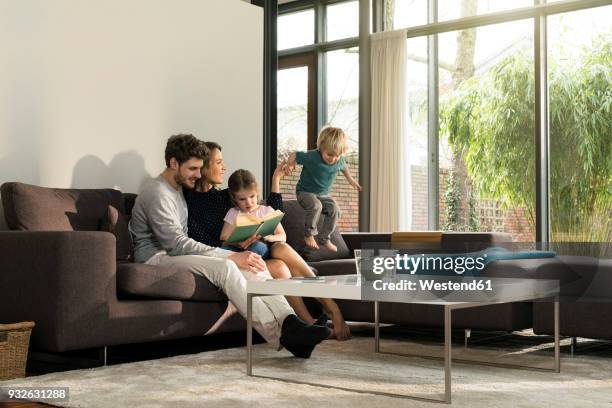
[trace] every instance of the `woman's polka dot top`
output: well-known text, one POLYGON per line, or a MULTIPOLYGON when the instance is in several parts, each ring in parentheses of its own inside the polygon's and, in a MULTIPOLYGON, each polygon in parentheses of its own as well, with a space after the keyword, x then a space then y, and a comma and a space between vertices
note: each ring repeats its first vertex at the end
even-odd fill
MULTIPOLYGON (((233 207, 230 197, 228 189, 220 190, 214 188, 206 192, 200 192, 193 190, 184 190, 184 193, 188 209, 188 236, 207 245, 217 247, 221 247, 220 235, 224 224, 223 220, 228 210, 233 207)), ((278 193, 270 193, 266 202, 270 206, 275 209, 282 211, 283 207, 282 202, 282 195, 278 193)))

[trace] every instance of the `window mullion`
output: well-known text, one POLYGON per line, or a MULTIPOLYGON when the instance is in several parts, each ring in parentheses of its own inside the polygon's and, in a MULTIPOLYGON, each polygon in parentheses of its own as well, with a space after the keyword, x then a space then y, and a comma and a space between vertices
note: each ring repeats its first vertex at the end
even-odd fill
MULTIPOLYGON (((438 75, 438 34, 428 36, 428 173, 428 230, 439 230, 439 120, 438 116, 439 110, 438 85, 439 80, 438 75)), ((435 23, 438 19, 438 13, 437 0, 428 0, 428 23, 435 23)))
MULTIPOLYGON (((535 98, 535 130, 534 141, 535 145, 536 205, 536 242, 548 243, 550 238, 549 187, 549 133, 548 102, 547 45, 547 15, 542 15, 534 19, 534 37, 535 41, 534 48, 535 98)), ((535 0, 540 3, 545 0, 535 0)))
MULTIPOLYGON (((326 6, 319 0, 315 1, 315 36, 316 70, 317 82, 316 86, 317 90, 316 113, 316 121, 317 125, 313 135, 308 135, 315 141, 317 137, 318 129, 325 125, 327 120, 327 83, 326 79, 327 75, 325 52, 318 45, 326 42, 326 6)), ((308 147, 313 149, 313 146, 308 147)))

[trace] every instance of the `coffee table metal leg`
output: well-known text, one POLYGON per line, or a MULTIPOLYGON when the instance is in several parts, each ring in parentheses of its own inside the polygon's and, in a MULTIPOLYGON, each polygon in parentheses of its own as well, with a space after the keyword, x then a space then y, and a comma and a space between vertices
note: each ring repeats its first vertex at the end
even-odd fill
POLYGON ((559 306, 559 301, 557 296, 554 303, 554 338, 555 368, 554 366, 555 372, 560 373, 560 322, 559 313, 560 315, 559 306))
POLYGON ((374 304, 374 308, 375 328, 375 344, 374 351, 379 353, 380 349, 380 337, 379 306, 379 302, 375 300, 374 304))
POLYGON ((253 294, 247 294, 247 375, 252 377, 252 302, 253 294))
POLYGON ((444 306, 444 334, 445 338, 444 343, 444 361, 445 365, 444 369, 445 375, 445 386, 444 401, 449 404, 451 403, 451 374, 452 354, 451 333, 452 335, 451 326, 451 308, 448 306, 444 306))

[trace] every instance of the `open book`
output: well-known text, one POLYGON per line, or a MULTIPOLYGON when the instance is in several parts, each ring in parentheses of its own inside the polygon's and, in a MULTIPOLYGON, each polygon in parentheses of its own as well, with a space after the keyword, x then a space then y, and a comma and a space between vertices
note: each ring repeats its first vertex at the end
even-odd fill
POLYGON ((280 222, 284 215, 283 211, 275 210, 275 211, 261 218, 247 214, 241 213, 237 216, 235 228, 228 239, 225 241, 228 243, 236 243, 241 242, 254 235, 259 235, 263 237, 274 234, 275 229, 280 222))

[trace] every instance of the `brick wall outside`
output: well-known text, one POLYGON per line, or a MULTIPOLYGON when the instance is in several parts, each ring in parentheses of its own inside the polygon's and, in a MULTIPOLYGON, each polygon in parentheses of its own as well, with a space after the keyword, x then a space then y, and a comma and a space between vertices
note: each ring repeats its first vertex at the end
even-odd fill
POLYGON ((423 166, 411 166, 412 204, 412 230, 417 231, 428 231, 428 208, 427 185, 427 168, 423 166))
MULTIPOLYGON (((490 199, 476 198, 476 206, 479 216, 479 231, 504 232, 511 233, 513 242, 532 242, 536 239, 534 232, 528 221, 528 214, 526 208, 510 208, 504 209, 499 201, 490 199)), ((444 201, 444 195, 446 191, 446 185, 449 175, 448 169, 440 169, 439 176, 439 180, 440 192, 439 196, 440 220, 439 224, 442 228, 445 222, 446 207, 444 201)), ((462 206, 468 206, 468 203, 462 203, 462 206)))
MULTIPOLYGON (((535 236, 532 228, 529 223, 527 211, 523 208, 503 209, 498 201, 486 199, 477 199, 476 204, 479 214, 479 231, 509 232, 515 242, 532 242, 535 236)), ((359 213, 358 192, 351 187, 342 174, 338 174, 331 191, 331 195, 336 199, 341 210, 341 217, 338 224, 340 231, 358 231, 359 213)), ((427 171, 425 166, 412 166, 411 170, 412 184, 412 230, 419 231, 428 231, 427 171)), ((301 172, 301 166, 298 166, 295 172, 281 180, 281 192, 285 199, 295 199, 295 188, 301 172)), ((439 177, 440 193, 440 226, 444 225, 445 219, 445 208, 444 197, 448 175, 448 169, 440 169, 439 177)), ((353 177, 358 181, 358 154, 349 155, 346 159, 353 177)))

